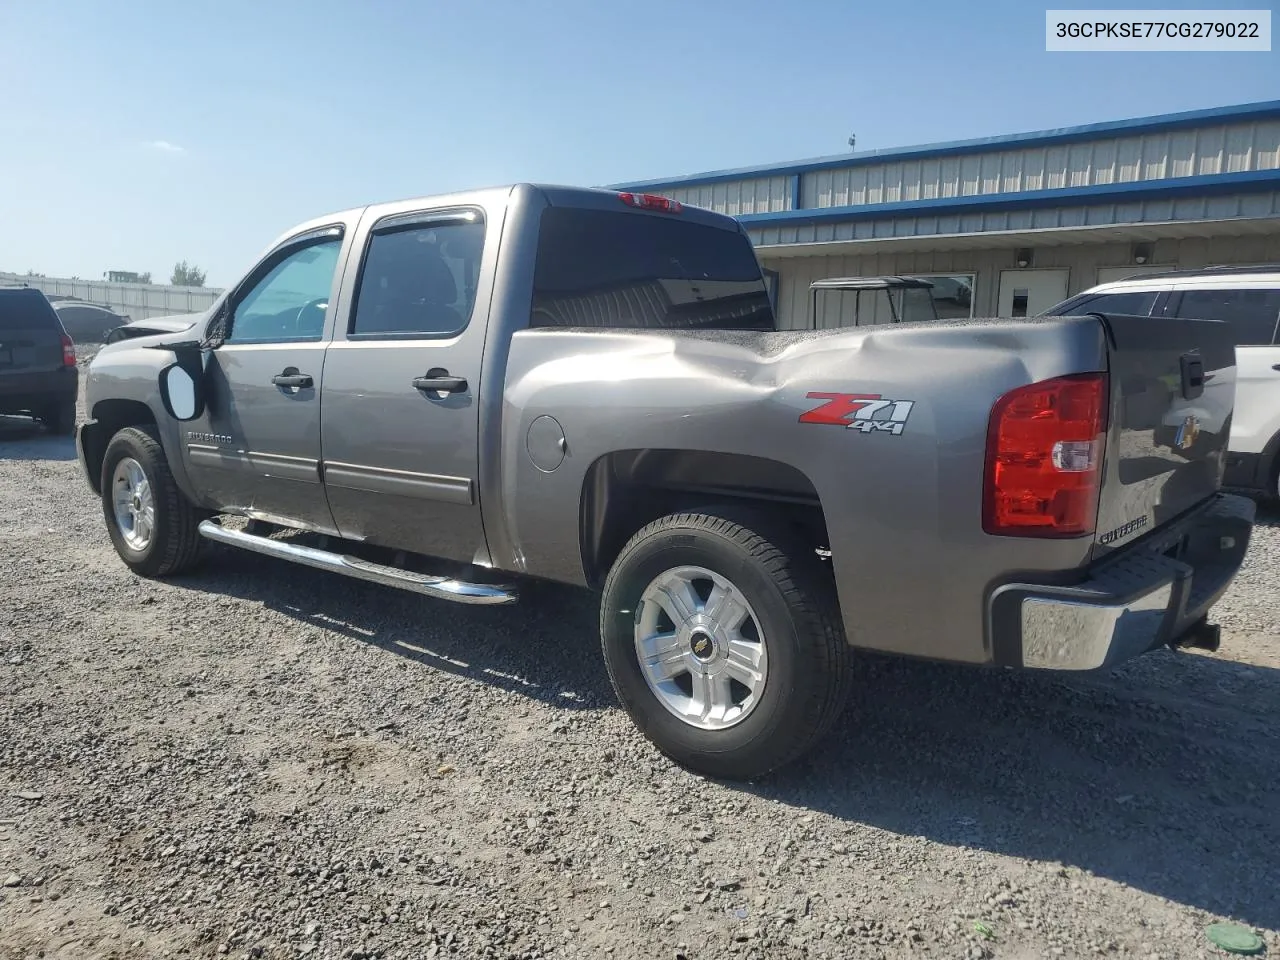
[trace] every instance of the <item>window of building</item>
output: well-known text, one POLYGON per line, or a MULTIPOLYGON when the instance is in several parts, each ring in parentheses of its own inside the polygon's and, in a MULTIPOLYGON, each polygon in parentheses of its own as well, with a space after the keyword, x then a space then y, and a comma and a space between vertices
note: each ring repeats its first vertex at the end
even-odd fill
POLYGON ((1176 315, 1180 317, 1219 320, 1231 324, 1235 331, 1238 345, 1270 345, 1276 342, 1277 325, 1280 320, 1280 289, 1197 289, 1183 291, 1176 308, 1176 315))
POLYGON ((535 327, 604 327, 646 329, 712 329, 775 330, 774 314, 762 273, 749 240, 741 233, 696 223, 681 217, 552 206, 542 212, 535 272, 531 324, 535 327))
POLYGON ((474 306, 486 226, 472 214, 470 219, 455 222, 413 223, 374 233, 369 242, 359 282, 350 336, 376 336, 437 338, 455 336, 467 327, 474 306))

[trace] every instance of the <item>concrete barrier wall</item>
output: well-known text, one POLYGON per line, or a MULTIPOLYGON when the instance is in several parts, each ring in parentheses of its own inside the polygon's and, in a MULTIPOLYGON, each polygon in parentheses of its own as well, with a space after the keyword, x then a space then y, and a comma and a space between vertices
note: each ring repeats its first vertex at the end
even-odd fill
POLYGON ((43 291, 46 295, 74 298, 106 307, 133 320, 176 314, 200 312, 211 306, 223 291, 219 289, 158 284, 117 283, 60 278, 0 272, 0 286, 25 284, 43 291))

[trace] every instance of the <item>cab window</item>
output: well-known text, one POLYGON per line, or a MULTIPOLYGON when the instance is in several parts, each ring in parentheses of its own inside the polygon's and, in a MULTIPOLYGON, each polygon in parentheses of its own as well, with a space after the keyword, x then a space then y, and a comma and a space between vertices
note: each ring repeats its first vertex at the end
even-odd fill
POLYGON ((227 343, 256 343, 319 340, 323 334, 332 284, 341 245, 341 237, 329 237, 289 252, 276 262, 236 303, 227 343))
POLYGON ((1277 323, 1280 318, 1280 289, 1197 289, 1183 291, 1175 309, 1178 317, 1219 320, 1232 325, 1239 346, 1270 345, 1276 342, 1277 323))
POLYGON ((1131 292, 1100 294, 1085 294, 1069 299, 1045 312, 1046 316, 1079 314, 1086 313, 1117 314, 1133 316, 1149 316, 1158 298, 1158 291, 1135 291, 1131 292))

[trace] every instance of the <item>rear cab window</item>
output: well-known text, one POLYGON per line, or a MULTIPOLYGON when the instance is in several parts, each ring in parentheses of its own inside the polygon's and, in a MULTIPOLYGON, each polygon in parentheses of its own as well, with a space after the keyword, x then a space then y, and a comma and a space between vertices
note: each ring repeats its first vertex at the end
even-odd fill
POLYGON ((62 332, 61 323, 56 312, 46 297, 39 290, 20 288, 21 289, 0 290, 0 331, 9 330, 42 330, 62 332))
POLYGON ((1265 346, 1277 343, 1277 327, 1280 322, 1280 289, 1220 288, 1216 289, 1189 289, 1176 293, 1165 312, 1182 318, 1219 320, 1230 324, 1237 338, 1237 346, 1265 346))
POLYGON ((751 243, 743 234, 670 215, 551 206, 542 212, 535 270, 531 327, 586 327, 662 330, 721 330, 772 331, 777 329, 770 297, 751 243))

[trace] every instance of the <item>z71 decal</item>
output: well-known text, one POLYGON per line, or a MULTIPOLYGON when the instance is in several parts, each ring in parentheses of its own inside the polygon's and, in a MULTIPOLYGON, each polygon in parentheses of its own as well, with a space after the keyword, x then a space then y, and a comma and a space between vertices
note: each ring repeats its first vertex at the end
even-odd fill
POLYGON ((799 416, 799 423, 843 426, 849 429, 859 430, 864 433, 885 432, 894 435, 902 435, 915 401, 885 399, 882 395, 809 392, 806 399, 823 401, 820 405, 799 416))

